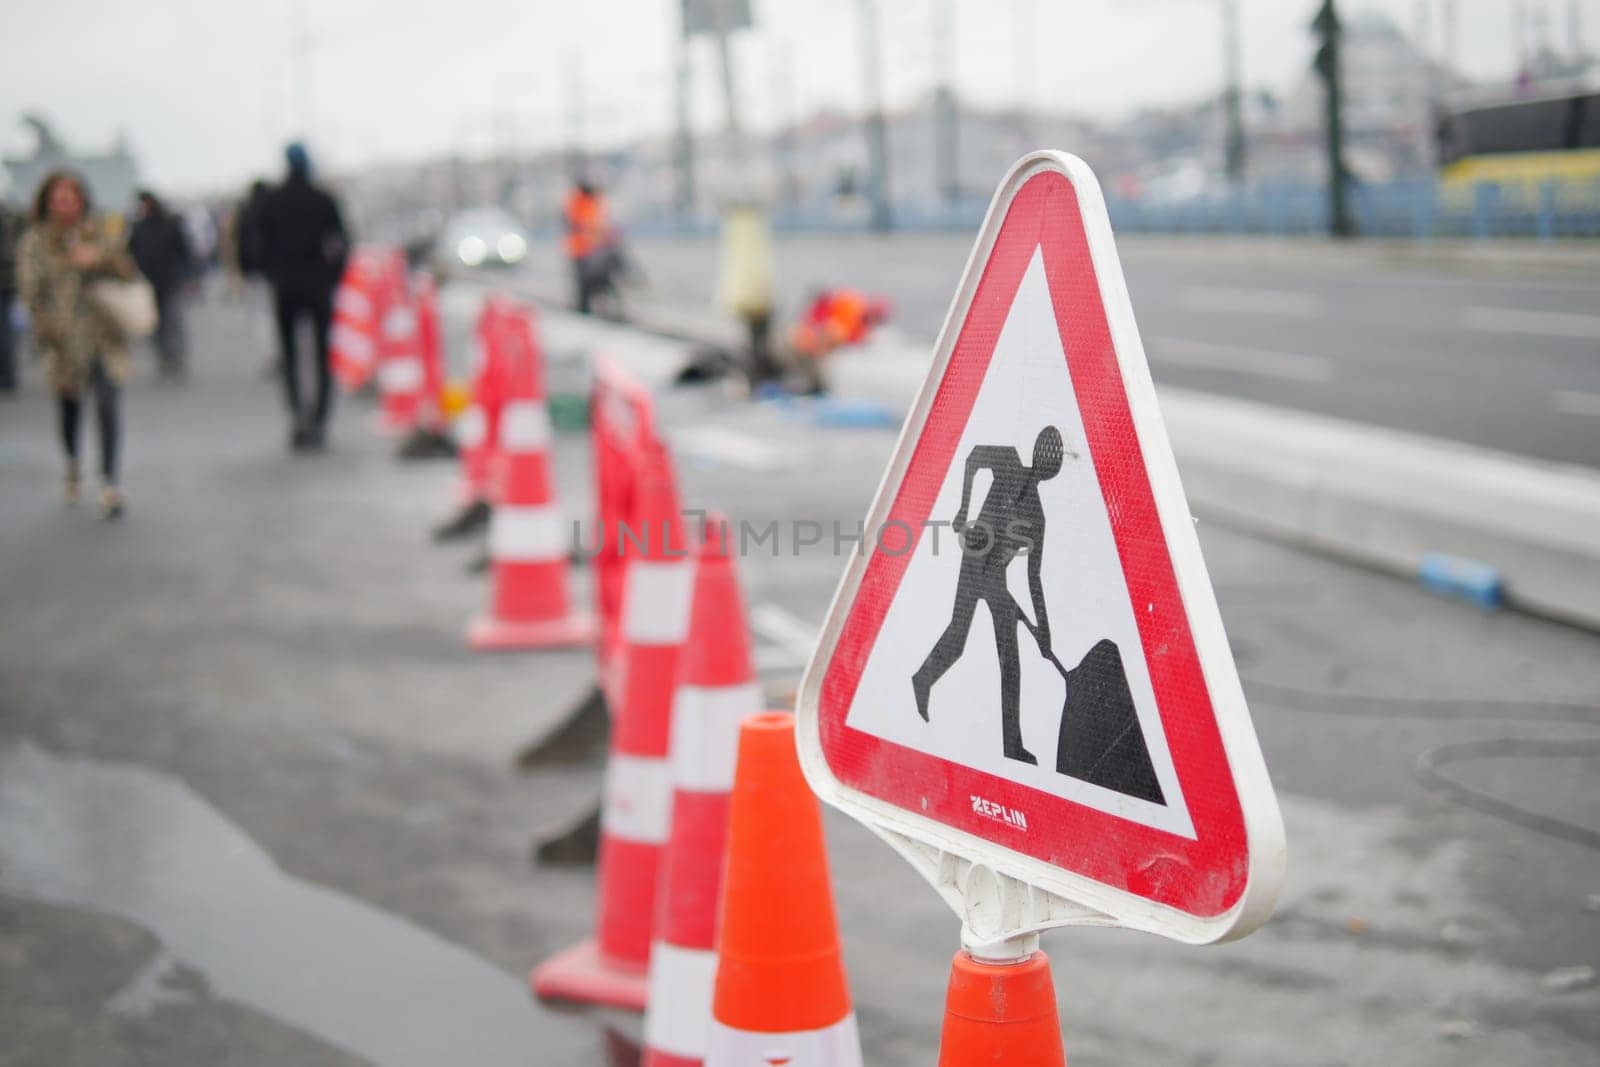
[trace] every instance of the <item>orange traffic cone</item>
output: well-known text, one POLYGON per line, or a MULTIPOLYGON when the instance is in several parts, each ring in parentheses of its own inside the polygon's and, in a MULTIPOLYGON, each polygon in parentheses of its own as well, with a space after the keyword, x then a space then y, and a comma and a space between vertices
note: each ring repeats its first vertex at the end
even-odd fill
POLYGON ((543 963, 529 976, 533 990, 540 997, 600 1003, 643 1011, 647 1000, 647 975, 662 854, 669 835, 672 780, 668 761, 672 703, 678 657, 687 633, 692 576, 685 549, 671 462, 663 450, 644 456, 633 527, 643 539, 641 556, 627 563, 622 609, 622 668, 620 712, 614 723, 601 815, 596 936, 543 963))
POLYGON ((594 638, 593 616, 572 606, 568 591, 568 562, 554 496, 548 456, 550 425, 544 399, 541 360, 529 314, 522 310, 509 317, 505 334, 504 403, 499 413, 498 438, 505 465, 504 494, 490 521, 488 542, 493 584, 491 611, 470 623, 468 645, 479 650, 549 647, 586 644, 594 638))
POLYGON ((841 953, 818 802, 802 776, 796 749, 793 718, 789 713, 765 713, 744 719, 740 732, 737 767, 731 795, 726 864, 720 909, 713 1019, 705 1067, 743 1067, 750 1064, 802 1064, 823 1067, 861 1067, 862 1056, 841 953))
POLYGON ((387 432, 404 432, 416 424, 425 380, 417 318, 406 273, 403 254, 394 250, 385 265, 385 289, 387 297, 379 325, 378 361, 376 371, 381 403, 380 430, 387 432))
POLYGON ((762 709, 761 691, 755 680, 742 598, 727 542, 727 523, 721 516, 711 515, 696 565, 688 636, 681 657, 671 727, 672 821, 656 908, 655 939, 650 958, 650 989, 642 1067, 689 1067, 703 1063, 709 1032, 716 964, 714 939, 728 817, 728 796, 733 784, 740 721, 762 709))
POLYGON ((954 955, 947 996, 938 1063, 939 1067, 981 1067, 985 1065, 1026 1064, 1038 1067, 1066 1067, 1048 956, 1039 951, 1015 962, 984 962, 961 950, 954 955))

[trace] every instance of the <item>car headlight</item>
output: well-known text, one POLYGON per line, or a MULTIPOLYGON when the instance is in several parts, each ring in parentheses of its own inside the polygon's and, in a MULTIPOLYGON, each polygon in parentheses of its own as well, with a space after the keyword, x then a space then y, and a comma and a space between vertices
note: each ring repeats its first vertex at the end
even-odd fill
POLYGON ((475 267, 483 263, 488 250, 486 242, 481 238, 476 236, 469 236, 462 239, 457 245, 457 255, 464 265, 475 267))
POLYGON ((506 233, 499 238, 496 245, 500 258, 507 263, 519 262, 525 255, 527 250, 527 242, 521 235, 513 233, 506 233))

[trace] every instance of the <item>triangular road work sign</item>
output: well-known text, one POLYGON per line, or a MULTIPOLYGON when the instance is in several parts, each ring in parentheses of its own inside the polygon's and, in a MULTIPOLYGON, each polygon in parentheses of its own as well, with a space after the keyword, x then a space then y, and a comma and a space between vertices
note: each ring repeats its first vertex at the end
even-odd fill
POLYGON ((995 198, 943 330, 930 372, 867 519, 864 544, 841 584, 799 696, 801 748, 808 776, 821 796, 876 826, 992 869, 1124 924, 1195 942, 1238 936, 1262 922, 1275 899, 1283 863, 1282 827, 1160 414, 1098 185, 1085 163, 1062 153, 1037 153, 1016 165, 995 198))

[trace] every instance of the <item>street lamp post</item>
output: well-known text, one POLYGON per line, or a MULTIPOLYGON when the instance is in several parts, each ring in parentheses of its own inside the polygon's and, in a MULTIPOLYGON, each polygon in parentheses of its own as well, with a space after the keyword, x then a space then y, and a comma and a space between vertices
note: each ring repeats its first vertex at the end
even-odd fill
POLYGON ((691 121, 691 77, 692 73, 688 33, 679 32, 675 44, 674 64, 675 68, 674 135, 673 156, 675 179, 674 202, 675 212, 680 222, 685 221, 692 216, 695 204, 695 149, 691 121))
POLYGON ((1242 185, 1245 175, 1246 151, 1242 109, 1242 79, 1239 17, 1237 0, 1221 0, 1221 8, 1224 40, 1223 45, 1225 80, 1223 103, 1226 127, 1224 152, 1225 168, 1228 178, 1235 186, 1242 185))
POLYGON ((869 162, 872 228, 881 233, 893 227, 890 203, 888 142, 883 96, 881 60, 875 0, 858 0, 865 94, 867 99, 867 115, 865 124, 869 162))
POLYGON ((954 18, 954 0, 934 0, 934 47, 937 85, 934 96, 935 164, 939 178, 939 186, 947 203, 953 208, 959 203, 961 189, 959 170, 959 106, 957 94, 956 45, 954 18))
POLYGON ((585 130, 586 110, 584 76, 581 52, 576 49, 569 49, 565 56, 565 76, 568 168, 576 176, 587 171, 588 161, 585 130))
POLYGON ((1329 190, 1329 230, 1333 237, 1350 237, 1356 233, 1348 202, 1349 173, 1344 160, 1343 100, 1340 55, 1343 31, 1333 0, 1325 0, 1311 25, 1320 42, 1315 58, 1315 68, 1325 84, 1325 128, 1329 190))

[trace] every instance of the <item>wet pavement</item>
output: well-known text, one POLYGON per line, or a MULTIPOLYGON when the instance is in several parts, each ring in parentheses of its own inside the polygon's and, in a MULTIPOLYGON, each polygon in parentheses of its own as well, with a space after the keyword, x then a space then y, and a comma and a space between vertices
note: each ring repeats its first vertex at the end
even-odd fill
MULTIPOLYGON (((358 401, 344 404, 328 457, 290 459, 280 414, 241 308, 213 305, 196 313, 198 367, 185 388, 135 382, 128 395, 130 515, 118 528, 58 505, 49 409, 36 381, 0 415, 0 1063, 614 1063, 638 1020, 542 1008, 525 995, 526 969, 586 933, 593 904, 591 870, 531 865, 530 847, 589 812, 599 792, 599 766, 583 762, 518 774, 512 758, 587 693, 593 670, 586 654, 479 656, 465 651, 462 629, 487 592, 464 568, 474 546, 432 547, 427 531, 452 508, 450 464, 397 465, 358 401)), ((1202 950, 1117 931, 1063 931, 1047 936, 1072 1064, 1593 1064, 1600 1041, 1600 851, 1595 846, 1600 637, 1432 598, 1417 588, 1208 525, 1200 534, 1288 824, 1291 878, 1277 917, 1246 942, 1202 950)), ((895 437, 887 430, 818 431, 797 412, 732 400, 716 385, 663 397, 690 506, 717 506, 738 518, 856 522, 895 437)), ((955 920, 911 872, 859 826, 828 819, 846 953, 869 1063, 932 1063, 955 920)), ((829 544, 792 550, 740 560, 769 697, 780 703, 792 687, 841 567, 829 544)), ((566 510, 584 513, 587 471, 581 438, 561 437, 556 460, 566 510)), ((608 339, 646 375, 667 376, 681 349, 608 339)), ((569 348, 583 330, 549 316, 553 349, 569 348)), ((450 298, 457 333, 470 298, 450 298)))
POLYGON ((173 978, 182 967, 200 974, 213 997, 255 1010, 377 1063, 429 1065, 455 1061, 514 1064, 542 1062, 534 1053, 567 1059, 581 1055, 590 1042, 577 1024, 539 1026, 529 1009, 526 988, 505 972, 427 930, 342 893, 288 876, 264 850, 179 780, 137 766, 55 756, 25 743, 0 754, 0 890, 120 918, 154 934, 162 948, 105 1005, 113 1013, 147 1016, 184 997, 173 978))

